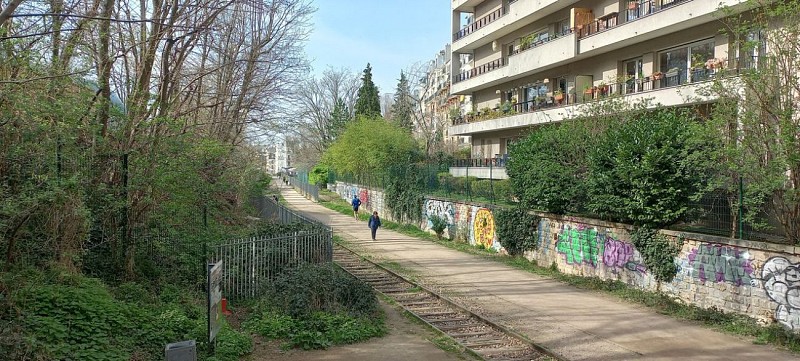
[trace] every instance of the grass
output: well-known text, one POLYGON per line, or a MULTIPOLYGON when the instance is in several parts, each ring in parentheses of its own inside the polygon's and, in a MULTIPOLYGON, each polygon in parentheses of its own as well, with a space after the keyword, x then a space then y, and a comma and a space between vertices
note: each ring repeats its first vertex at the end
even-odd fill
MULTIPOLYGON (((743 315, 725 312, 715 308, 704 309, 684 302, 662 293, 641 290, 630 287, 622 282, 570 275, 559 272, 555 265, 543 267, 522 257, 514 256, 500 255, 493 251, 463 243, 450 241, 445 239, 439 240, 434 235, 424 231, 413 225, 402 225, 388 221, 383 221, 384 227, 410 236, 430 241, 446 247, 504 264, 537 275, 557 280, 581 289, 596 291, 615 296, 625 301, 645 306, 661 314, 701 325, 727 333, 754 338, 754 343, 785 347, 791 352, 800 354, 800 335, 793 334, 778 324, 762 326, 753 318, 743 315)), ((341 204, 342 201, 320 202, 324 207, 347 214, 342 209, 349 210, 346 205, 341 204)))

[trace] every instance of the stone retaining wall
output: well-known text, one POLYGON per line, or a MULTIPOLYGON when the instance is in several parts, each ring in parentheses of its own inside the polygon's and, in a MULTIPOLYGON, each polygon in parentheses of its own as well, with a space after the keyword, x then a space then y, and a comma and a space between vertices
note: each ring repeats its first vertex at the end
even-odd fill
MULTIPOLYGON (((654 291, 659 290, 689 303, 704 308, 714 307, 723 311, 745 314, 767 323, 775 321, 800 333, 800 248, 791 246, 672 231, 661 231, 668 236, 685 241, 675 261, 679 271, 671 283, 659 284, 648 271, 639 253, 630 242, 630 226, 585 218, 540 214, 537 249, 526 253, 527 258, 544 267, 555 264, 562 273, 620 281, 637 288, 654 291)), ((502 247, 496 235, 492 209, 486 206, 431 198, 426 198, 422 211, 423 221, 420 227, 430 231, 429 215, 436 214, 447 219, 449 225, 445 236, 500 251, 502 247)), ((363 188, 356 185, 336 182, 335 191, 343 198, 349 200, 357 193, 366 207, 388 217, 384 204, 382 192, 363 188)))

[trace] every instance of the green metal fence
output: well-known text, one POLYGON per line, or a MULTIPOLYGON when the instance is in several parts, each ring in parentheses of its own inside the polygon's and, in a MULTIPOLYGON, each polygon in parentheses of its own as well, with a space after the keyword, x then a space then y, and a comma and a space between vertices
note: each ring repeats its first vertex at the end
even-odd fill
MULTIPOLYGON (((788 242, 788 237, 780 224, 766 207, 748 213, 742 201, 743 195, 747 189, 747 184, 741 183, 737 190, 717 190, 708 194, 700 200, 689 205, 694 211, 694 221, 682 223, 669 227, 673 229, 734 238, 782 243, 788 242)), ((416 165, 417 169, 424 179, 426 195, 457 201, 462 201, 500 206, 509 206, 515 204, 515 197, 509 180, 481 179, 472 176, 454 177, 448 172, 449 164, 426 163, 416 165)), ((385 189, 389 178, 401 176, 390 169, 380 174, 360 174, 340 173, 330 169, 328 183, 342 182, 355 184, 372 189, 385 189)), ((460 162, 455 165, 466 168, 466 175, 478 168, 486 169, 486 163, 468 163, 460 162)), ((593 217, 587 214, 578 216, 593 217)))

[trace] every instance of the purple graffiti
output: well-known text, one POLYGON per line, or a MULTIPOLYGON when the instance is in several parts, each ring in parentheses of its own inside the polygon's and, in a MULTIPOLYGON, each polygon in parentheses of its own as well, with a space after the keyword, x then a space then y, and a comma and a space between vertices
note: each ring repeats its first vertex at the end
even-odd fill
POLYGON ((603 261, 605 265, 620 268, 625 266, 630 261, 634 254, 634 250, 632 245, 624 242, 608 238, 606 241, 603 256, 603 261))
POLYGON ((727 282, 739 286, 750 283, 753 270, 748 254, 734 247, 711 244, 703 244, 692 250, 688 255, 689 263, 694 277, 704 283, 708 280, 712 280, 717 283, 727 282))

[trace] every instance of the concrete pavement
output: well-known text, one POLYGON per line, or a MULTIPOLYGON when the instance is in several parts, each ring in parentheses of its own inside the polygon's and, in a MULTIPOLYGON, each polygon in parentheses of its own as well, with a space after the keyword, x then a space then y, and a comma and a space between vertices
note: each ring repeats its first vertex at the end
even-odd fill
POLYGON ((643 307, 626 303, 610 296, 576 288, 551 279, 535 275, 495 262, 457 251, 426 241, 383 229, 378 230, 377 241, 372 241, 366 222, 360 222, 307 200, 285 186, 281 191, 287 202, 292 208, 332 226, 334 231, 350 241, 366 252, 381 259, 395 262, 404 268, 413 271, 416 278, 426 285, 437 289, 472 309, 522 333, 535 342, 571 360, 800 360, 799 356, 768 346, 753 344, 751 340, 725 334, 696 325, 661 315, 643 307))

